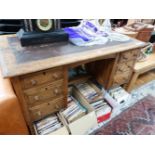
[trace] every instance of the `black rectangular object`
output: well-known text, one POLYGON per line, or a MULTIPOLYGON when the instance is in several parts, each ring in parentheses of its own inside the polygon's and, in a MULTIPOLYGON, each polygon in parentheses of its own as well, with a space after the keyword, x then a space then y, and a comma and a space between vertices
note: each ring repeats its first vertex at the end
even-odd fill
POLYGON ((53 43, 67 41, 68 41, 68 37, 69 38, 67 33, 63 30, 56 30, 54 31, 45 33, 31 32, 27 32, 21 31, 17 33, 19 34, 17 34, 21 42, 21 45, 24 46, 36 45, 38 44, 53 43))

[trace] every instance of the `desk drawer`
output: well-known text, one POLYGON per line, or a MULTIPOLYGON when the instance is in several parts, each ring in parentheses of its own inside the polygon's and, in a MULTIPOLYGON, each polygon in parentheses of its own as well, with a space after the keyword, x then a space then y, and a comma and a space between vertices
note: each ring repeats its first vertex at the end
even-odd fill
POLYGON ((135 60, 131 60, 129 61, 123 62, 118 64, 117 69, 117 71, 121 72, 125 72, 128 71, 133 70, 135 62, 135 60))
POLYGON ((129 82, 130 78, 132 74, 132 73, 131 69, 130 71, 123 72, 117 71, 115 77, 114 75, 113 86, 116 85, 121 85, 129 82))
POLYGON ((39 72, 35 73, 34 73, 27 75, 21 77, 22 87, 25 89, 31 88, 35 86, 39 86, 37 85, 43 84, 47 82, 53 82, 59 80, 63 78, 63 69, 61 68, 57 69, 52 69, 39 72))
POLYGON ((43 117, 48 116, 48 115, 58 111, 63 108, 65 108, 65 101, 64 97, 60 97, 62 98, 57 99, 47 102, 45 102, 40 105, 33 107, 29 109, 30 113, 30 114, 32 121, 36 121, 43 118, 43 117))
POLYGON ((52 98, 58 98, 62 95, 64 95, 64 88, 63 81, 61 81, 61 82, 54 85, 53 84, 49 85, 45 85, 34 88, 32 88, 28 90, 24 91, 25 97, 29 105, 33 106, 36 105, 41 102, 47 99, 52 98))
POLYGON ((134 50, 131 50, 120 54, 120 57, 119 62, 125 62, 131 60, 137 59, 138 56, 140 52, 140 50, 138 49, 134 50))

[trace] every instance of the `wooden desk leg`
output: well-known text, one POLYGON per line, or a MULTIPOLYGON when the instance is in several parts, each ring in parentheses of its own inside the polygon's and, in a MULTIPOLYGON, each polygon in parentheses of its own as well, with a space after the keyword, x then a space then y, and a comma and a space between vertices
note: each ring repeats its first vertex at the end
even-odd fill
POLYGON ((138 78, 139 74, 140 73, 134 73, 132 76, 130 81, 127 87, 127 91, 130 92, 132 90, 133 86, 138 78))

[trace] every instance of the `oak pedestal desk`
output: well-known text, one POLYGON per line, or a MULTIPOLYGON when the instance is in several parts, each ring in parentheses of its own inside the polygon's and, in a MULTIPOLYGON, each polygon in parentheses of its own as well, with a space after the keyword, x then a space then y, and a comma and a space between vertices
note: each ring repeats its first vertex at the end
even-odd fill
POLYGON ((90 47, 78 47, 73 45, 69 43, 62 43, 43 45, 25 47, 21 47, 20 42, 15 35, 0 36, 0 60, 2 72, 4 78, 10 78, 17 96, 20 102, 26 122, 32 134, 34 133, 33 122, 38 120, 48 115, 53 112, 55 112, 66 106, 67 101, 68 83, 68 69, 78 66, 82 64, 86 64, 86 68, 90 74, 96 78, 98 82, 102 84, 107 89, 114 86, 119 85, 123 85, 128 83, 133 72, 133 67, 136 61, 138 55, 141 48, 145 46, 143 42, 133 39, 127 42, 122 43, 116 42, 110 42, 106 45, 98 45, 90 47))

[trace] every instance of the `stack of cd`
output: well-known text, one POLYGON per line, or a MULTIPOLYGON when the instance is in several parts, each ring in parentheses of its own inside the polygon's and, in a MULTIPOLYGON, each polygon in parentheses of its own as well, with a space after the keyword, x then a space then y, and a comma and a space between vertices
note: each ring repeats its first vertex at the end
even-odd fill
POLYGON ((121 105, 125 104, 125 103, 127 100, 129 96, 129 93, 125 91, 122 87, 119 87, 109 90, 109 93, 114 100, 118 102, 116 103, 123 104, 121 105))
POLYGON ((61 122, 59 120, 58 116, 54 114, 50 116, 45 118, 46 119, 43 119, 35 123, 36 129, 38 134, 42 135, 46 135, 51 133, 55 131, 63 126, 61 122))
POLYGON ((87 82, 83 83, 77 84, 75 86, 80 92, 89 102, 94 102, 92 101, 96 100, 100 98, 101 100, 102 96, 103 95, 101 95, 87 82))
POLYGON ((64 116, 68 123, 70 123, 76 120, 85 115, 87 111, 86 108, 85 108, 72 96, 68 96, 68 105, 66 109, 62 111, 63 116, 64 116))
POLYGON ((105 115, 111 111, 111 107, 107 104, 108 103, 103 100, 101 100, 96 102, 95 102, 91 104, 92 106, 95 110, 97 118, 102 116, 105 115))

